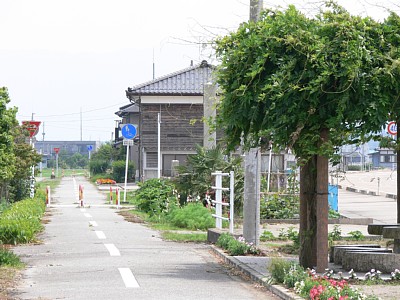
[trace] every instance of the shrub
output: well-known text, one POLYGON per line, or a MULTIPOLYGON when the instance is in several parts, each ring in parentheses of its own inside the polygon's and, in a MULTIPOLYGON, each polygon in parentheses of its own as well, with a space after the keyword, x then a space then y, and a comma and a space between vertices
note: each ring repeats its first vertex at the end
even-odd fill
POLYGON ((177 208, 172 210, 168 216, 168 220, 170 221, 172 225, 183 228, 187 228, 193 230, 199 229, 203 230, 214 227, 215 222, 209 210, 200 203, 191 203, 181 208, 177 208))
POLYGON ((220 247, 228 251, 230 255, 234 255, 235 256, 239 255, 254 254, 258 254, 259 250, 252 244, 245 241, 243 237, 238 237, 240 238, 236 239, 234 237, 227 233, 222 233, 224 234, 221 234, 216 244, 220 247))
POLYGON ((294 218, 298 217, 299 211, 299 195, 289 195, 273 194, 269 194, 271 195, 266 195, 261 199, 260 204, 260 217, 263 219, 287 219, 294 218))
POLYGON ((336 241, 341 239, 341 230, 339 225, 334 225, 333 231, 328 233, 328 239, 332 241, 336 241))
POLYGON ((283 283, 284 282, 286 273, 288 272, 291 267, 293 263, 285 259, 279 258, 272 258, 269 266, 268 269, 271 274, 271 275, 275 282, 279 283, 283 283))
MULTIPOLYGON (((119 161, 114 161, 112 164, 112 175, 114 179, 118 182, 124 182, 125 180, 125 172, 126 162, 123 160, 117 160, 119 161)), ((127 181, 131 181, 128 179, 132 178, 135 170, 134 169, 134 164, 131 162, 129 162, 128 165, 128 173, 127 177, 128 177, 127 181)))
POLYGON ((264 231, 261 235, 260 237, 260 241, 268 241, 275 240, 276 238, 272 232, 268 231, 264 231))
POLYGON ((227 249, 228 247, 229 241, 233 238, 230 234, 226 233, 224 233, 220 235, 217 241, 216 245, 222 248, 223 249, 227 249))
POLYGON ((357 230, 355 231, 353 231, 349 232, 350 238, 352 240, 359 241, 365 239, 365 236, 363 235, 361 231, 357 230))
POLYGON ((160 215, 166 213, 173 207, 177 205, 178 200, 174 192, 174 186, 172 182, 168 180, 154 178, 139 184, 140 188, 136 191, 132 201, 137 205, 138 209, 149 214, 151 217, 160 215))

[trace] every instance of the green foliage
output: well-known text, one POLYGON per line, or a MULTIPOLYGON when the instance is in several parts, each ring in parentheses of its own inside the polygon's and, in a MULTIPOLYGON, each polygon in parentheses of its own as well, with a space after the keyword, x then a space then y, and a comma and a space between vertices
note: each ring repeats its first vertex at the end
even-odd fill
POLYGON ((86 168, 89 162, 89 161, 88 157, 83 155, 80 153, 76 153, 71 156, 65 158, 65 162, 68 168, 75 169, 82 168, 80 169, 86 168))
POLYGON ((228 251, 229 254, 235 256, 250 254, 258 254, 259 250, 252 244, 246 242, 242 236, 237 239, 231 235, 227 233, 224 233, 219 236, 216 245, 228 251))
POLYGON ((339 225, 334 225, 333 231, 328 233, 328 239, 331 241, 336 241, 341 239, 341 235, 342 233, 339 225))
POLYGON ((355 231, 353 231, 349 232, 350 238, 351 239, 357 241, 364 240, 365 238, 365 236, 363 235, 361 231, 357 230, 355 231))
POLYGON ((36 198, 23 200, 15 203, 5 210, 3 212, 0 216, 0 243, 7 244, 27 243, 33 241, 36 233, 42 230, 41 218, 45 209, 44 197, 42 193, 37 193, 35 197, 36 198))
POLYGON ((171 208, 177 205, 177 198, 174 191, 174 187, 173 183, 169 180, 163 179, 158 179, 154 178, 139 184, 140 188, 136 191, 134 197, 133 202, 137 205, 138 209, 147 213, 151 216, 159 216, 163 214, 168 212, 171 208))
POLYGON ((283 283, 289 288, 293 288, 297 282, 305 281, 308 277, 308 275, 301 266, 297 263, 292 262, 290 267, 288 271, 286 273, 285 271, 284 279, 283 283))
POLYGON ((340 213, 330 208, 328 214, 328 218, 331 219, 339 219, 341 217, 340 213))
POLYGON ((162 236, 164 239, 179 242, 191 242, 202 243, 207 242, 207 234, 205 233, 177 233, 169 231, 165 231, 167 232, 162 232, 162 236))
POLYGON ((272 277, 276 283, 283 283, 285 279, 286 274, 289 270, 293 264, 294 263, 286 259, 278 258, 271 258, 270 263, 268 267, 268 269, 272 277))
POLYGON ((20 261, 19 257, 10 251, 5 249, 0 248, 0 267, 3 266, 7 266, 18 267, 22 266, 22 262, 20 261))
MULTIPOLYGON (((112 164, 112 178, 118 182, 124 182, 125 180, 125 171, 126 161, 122 160, 117 160, 119 161, 114 161, 112 164)), ((128 182, 132 180, 129 180, 132 178, 135 172, 133 162, 128 162, 128 182)))
POLYGON ((299 195, 277 194, 269 194, 267 195, 263 195, 260 201, 260 219, 287 219, 298 218, 299 212, 299 195))
POLYGON ((90 161, 90 165, 89 163, 91 173, 94 174, 107 173, 107 171, 111 169, 113 161, 125 160, 126 156, 126 150, 124 153, 125 147, 113 148, 110 143, 105 143, 98 148, 92 155, 90 161))
POLYGON ((176 208, 172 210, 168 215, 168 219, 172 225, 183 228, 187 228, 193 230, 199 229, 204 230, 215 227, 215 221, 211 214, 209 210, 200 203, 190 203, 185 206, 176 208))
POLYGON ((261 235, 260 237, 260 241, 269 241, 276 240, 276 238, 272 232, 268 231, 264 231, 261 235))
MULTIPOLYGON (((175 180, 176 187, 181 197, 181 203, 184 204, 186 197, 190 195, 194 198, 199 197, 203 201, 207 192, 211 193, 211 186, 215 185, 215 177, 210 174, 215 171, 221 171, 224 173, 235 172, 235 197, 234 204, 236 213, 240 211, 243 205, 243 187, 244 185, 243 170, 241 166, 241 158, 237 156, 226 156, 222 147, 218 145, 214 148, 208 149, 198 146, 196 148, 196 154, 188 156, 186 164, 178 167, 179 176, 175 180)), ((223 187, 229 187, 229 176, 223 176, 223 187)), ((224 196, 229 197, 229 193, 223 192, 224 196)))
MULTIPOLYGON (((307 160, 314 155, 322 155, 334 159, 337 147, 344 144, 359 142, 367 133, 380 131, 387 117, 388 97, 381 84, 386 80, 383 75, 387 69, 382 70, 383 64, 383 56, 390 53, 382 53, 384 40, 382 25, 371 19, 352 16, 343 8, 331 2, 314 18, 308 18, 293 6, 285 10, 266 10, 259 22, 242 23, 238 30, 216 41, 216 54, 222 61, 218 74, 218 82, 222 90, 222 100, 219 106, 219 122, 226 129, 227 141, 231 149, 240 144, 241 140, 248 146, 273 140, 275 145, 293 148, 297 157, 307 160), (319 144, 321 129, 330 129, 330 139, 319 144)), ((398 19, 392 21, 398 23, 398 19)))

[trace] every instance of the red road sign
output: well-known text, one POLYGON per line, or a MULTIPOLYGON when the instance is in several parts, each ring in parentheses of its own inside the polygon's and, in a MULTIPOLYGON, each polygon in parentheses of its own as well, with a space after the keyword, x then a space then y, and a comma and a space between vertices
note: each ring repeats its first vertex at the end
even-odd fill
POLYGON ((39 127, 41 123, 40 121, 22 121, 22 125, 26 127, 29 132, 30 139, 31 138, 35 136, 38 133, 39 127))
POLYGON ((60 150, 60 148, 55 148, 53 149, 56 154, 58 154, 60 150))
POLYGON ((397 135, 397 125, 395 121, 390 121, 387 127, 387 129, 388 133, 392 135, 397 135))

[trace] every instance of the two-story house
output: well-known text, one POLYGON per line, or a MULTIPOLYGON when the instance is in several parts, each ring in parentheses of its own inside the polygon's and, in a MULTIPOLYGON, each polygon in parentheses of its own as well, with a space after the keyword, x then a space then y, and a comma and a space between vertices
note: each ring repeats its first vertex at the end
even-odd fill
POLYGON ((157 177, 160 168, 161 176, 170 176, 173 172, 173 166, 179 164, 185 164, 187 156, 195 153, 196 145, 211 147, 216 144, 216 133, 210 133, 208 123, 203 121, 215 116, 216 87, 212 77, 214 67, 203 60, 201 63, 159 78, 126 89, 126 95, 131 103, 121 108, 116 114, 121 117, 123 124, 130 123, 135 125, 137 129, 137 140, 130 153, 130 160, 134 162, 137 170, 137 176, 142 180, 157 177))

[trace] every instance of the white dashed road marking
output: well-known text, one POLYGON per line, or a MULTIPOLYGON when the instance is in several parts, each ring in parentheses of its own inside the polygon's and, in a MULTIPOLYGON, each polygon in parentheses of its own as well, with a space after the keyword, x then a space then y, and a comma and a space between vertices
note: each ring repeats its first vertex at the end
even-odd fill
POLYGON ((121 256, 119 251, 114 244, 104 244, 107 249, 109 252, 111 256, 121 256))
POLYGON ((99 239, 106 239, 106 237, 103 231, 95 231, 96 234, 99 239))
POLYGON ((126 288, 138 288, 140 287, 134 276, 129 268, 118 268, 118 269, 125 284, 126 288))
POLYGON ((92 216, 88 213, 84 213, 84 216, 88 218, 92 218, 92 216))
POLYGON ((81 208, 80 211, 82 212, 86 212, 86 209, 85 208, 81 208))
POLYGON ((89 221, 90 226, 97 227, 98 225, 96 221, 89 221))

